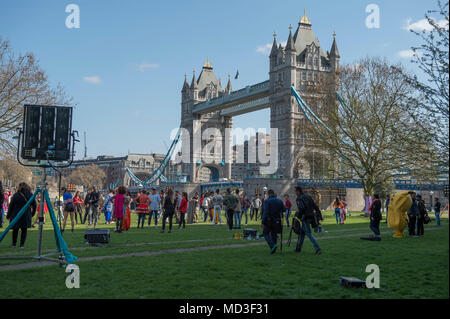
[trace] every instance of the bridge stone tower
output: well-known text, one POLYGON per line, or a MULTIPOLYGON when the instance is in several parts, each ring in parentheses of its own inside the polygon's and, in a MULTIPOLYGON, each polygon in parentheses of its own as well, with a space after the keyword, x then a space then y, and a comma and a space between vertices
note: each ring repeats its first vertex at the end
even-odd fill
POLYGON ((285 47, 277 43, 275 34, 270 56, 270 70, 269 74, 270 80, 270 100, 271 116, 270 123, 272 128, 278 128, 278 143, 279 165, 277 175, 287 178, 302 177, 310 177, 310 164, 305 158, 306 147, 310 142, 305 128, 308 124, 289 88, 293 85, 316 114, 326 115, 326 108, 331 106, 324 105, 323 94, 333 94, 336 90, 336 76, 339 71, 340 58, 335 36, 330 52, 323 51, 317 38, 312 29, 311 20, 304 14, 300 19, 297 29, 293 35, 291 25, 287 42, 285 47), (320 94, 316 89, 313 93, 313 87, 320 87, 320 94))
POLYGON ((313 154, 321 151, 314 145, 314 139, 307 134, 309 124, 291 93, 292 84, 316 114, 326 120, 327 110, 334 106, 333 102, 336 89, 340 58, 335 33, 330 51, 324 52, 312 28, 311 21, 304 13, 294 34, 290 25, 288 40, 284 47, 278 43, 275 34, 269 58, 270 65, 269 80, 232 92, 230 78, 227 85, 224 89, 214 73, 211 63, 207 59, 198 78, 194 72, 190 85, 186 75, 182 90, 181 126, 188 131, 190 136, 182 139, 183 152, 190 154, 189 163, 182 163, 182 173, 188 176, 190 182, 198 182, 199 170, 207 166, 212 172, 213 180, 222 177, 231 178, 231 152, 225 152, 225 139, 229 137, 231 146, 231 136, 225 136, 225 128, 232 128, 232 117, 265 108, 270 108, 270 127, 278 129, 278 168, 276 172, 277 177, 290 178, 300 177, 307 178, 314 177, 314 158, 308 159, 308 152, 313 154), (220 160, 224 159, 225 163, 219 162, 207 164, 199 160, 204 158, 200 152, 209 141, 203 141, 201 134, 208 128, 217 129, 220 133, 215 136, 217 143, 222 147, 220 160), (202 140, 201 145, 195 149, 194 139, 197 133, 197 140, 202 140), (327 100, 327 96, 333 96, 333 99, 327 100), (190 148, 184 150, 185 145, 190 148))
MULTIPOLYGON (((225 88, 222 87, 220 82, 215 76, 212 65, 207 58, 198 79, 194 69, 191 84, 188 83, 186 74, 182 90, 181 115, 181 127, 185 129, 189 132, 189 137, 182 136, 182 146, 189 145, 190 163, 182 163, 182 168, 183 174, 187 175, 190 182, 198 182, 199 170, 204 167, 208 167, 211 171, 213 180, 223 177, 231 178, 231 163, 222 163, 223 154, 225 153, 224 141, 225 137, 225 128, 232 128, 232 117, 221 116, 219 111, 214 111, 203 114, 193 114, 193 108, 195 104, 219 97, 232 91, 230 78, 225 88), (221 159, 208 164, 201 161, 201 154, 194 149, 194 134, 198 134, 198 136, 202 141, 199 149, 202 150, 208 142, 201 139, 201 134, 208 128, 219 129, 221 137, 215 139, 222 149, 221 159)), ((214 157, 206 155, 212 160, 214 157)))

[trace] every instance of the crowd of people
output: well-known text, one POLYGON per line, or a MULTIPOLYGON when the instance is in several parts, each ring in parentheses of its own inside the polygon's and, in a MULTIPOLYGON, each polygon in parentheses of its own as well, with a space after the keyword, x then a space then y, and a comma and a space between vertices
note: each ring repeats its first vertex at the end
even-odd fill
MULTIPOLYGON (((297 211, 291 220, 292 204, 288 194, 283 195, 284 201, 276 197, 274 191, 270 190, 261 197, 258 193, 250 198, 244 191, 228 189, 223 193, 218 189, 200 194, 196 192, 190 199, 186 192, 180 192, 169 187, 158 192, 154 187, 149 191, 142 189, 135 197, 123 186, 108 190, 104 195, 94 184, 83 197, 78 190, 74 195, 65 186, 61 190, 61 195, 56 197, 54 203, 55 211, 62 225, 60 232, 64 233, 69 219, 72 233, 76 223, 85 224, 89 227, 96 228, 103 213, 105 225, 115 223, 115 232, 119 233, 129 230, 131 225, 131 211, 137 214, 137 228, 144 228, 145 224, 150 228, 153 221, 156 230, 161 223, 160 233, 164 233, 168 223, 168 233, 172 232, 174 217, 179 229, 185 229, 187 223, 197 223, 202 221, 214 225, 222 225, 222 212, 225 211, 227 230, 240 229, 244 223, 261 220, 263 235, 269 245, 271 254, 277 250, 277 234, 281 232, 284 219, 287 228, 294 228, 292 223, 296 220, 300 221, 299 236, 295 251, 301 252, 305 236, 309 238, 314 246, 318 255, 322 252, 312 233, 312 229, 316 232, 324 232, 321 222, 323 218, 321 211, 310 195, 306 194, 301 187, 295 187, 297 211)), ((3 227, 4 216, 11 221, 32 196, 31 186, 21 182, 14 194, 9 190, 4 190, 0 180, 0 227, 3 227)), ((429 219, 425 203, 420 195, 410 191, 412 205, 407 213, 409 236, 424 236, 424 224, 428 223, 429 219)), ((13 241, 12 246, 16 248, 19 231, 21 231, 20 247, 24 247, 28 228, 37 226, 40 208, 40 193, 13 228, 13 241)), ((370 214, 370 229, 374 232, 374 236, 362 239, 381 241, 380 222, 382 218, 382 205, 379 197, 376 193, 369 208, 370 214)), ((337 224, 343 224, 348 216, 347 203, 343 197, 338 197, 332 202, 337 224)), ((437 226, 440 226, 441 204, 437 197, 432 208, 435 213, 437 226)), ((386 204, 386 221, 388 217, 388 207, 392 199, 389 195, 386 204)), ((49 209, 46 202, 44 208, 44 221, 49 209)))

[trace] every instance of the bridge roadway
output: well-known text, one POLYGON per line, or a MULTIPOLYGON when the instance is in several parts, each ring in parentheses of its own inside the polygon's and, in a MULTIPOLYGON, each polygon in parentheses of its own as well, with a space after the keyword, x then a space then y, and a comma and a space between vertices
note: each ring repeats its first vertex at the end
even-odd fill
POLYGON ((270 107, 269 100, 270 85, 269 80, 250 86, 244 88, 230 93, 226 93, 218 97, 195 104, 193 108, 193 113, 199 115, 217 111, 220 111, 220 116, 230 116, 230 117, 270 107))

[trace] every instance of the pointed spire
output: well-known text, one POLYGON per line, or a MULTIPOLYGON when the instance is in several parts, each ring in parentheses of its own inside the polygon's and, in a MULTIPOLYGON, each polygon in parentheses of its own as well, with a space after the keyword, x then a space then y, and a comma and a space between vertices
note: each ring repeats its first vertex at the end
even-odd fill
POLYGON ((277 53, 277 44, 276 37, 277 35, 275 31, 273 35, 274 37, 274 39, 272 48, 270 53, 270 57, 275 56, 277 53))
POLYGON ((332 46, 330 51, 330 55, 331 57, 335 57, 340 58, 340 57, 336 41, 336 33, 334 30, 333 37, 333 41, 332 46))
POLYGON ((185 81, 184 79, 183 89, 181 90, 185 91, 189 89, 190 88, 189 84, 187 80, 187 73, 185 73, 185 81))
POLYGON ((232 92, 232 88, 230 74, 228 74, 228 81, 227 86, 225 90, 226 93, 230 93, 232 92))
POLYGON ((289 28, 290 32, 289 30, 289 35, 285 49, 286 51, 291 50, 291 51, 295 51, 295 47, 292 35, 292 26, 291 24, 289 28))
POLYGON ((198 84, 196 79, 195 70, 194 68, 193 72, 193 76, 190 87, 193 89, 194 89, 198 88, 198 84))

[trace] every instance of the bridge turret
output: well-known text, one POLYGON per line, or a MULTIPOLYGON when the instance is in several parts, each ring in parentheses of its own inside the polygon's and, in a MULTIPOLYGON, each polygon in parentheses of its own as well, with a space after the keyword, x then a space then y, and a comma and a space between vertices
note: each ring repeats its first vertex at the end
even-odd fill
POLYGON ((191 89, 191 95, 194 101, 198 101, 198 84, 196 79, 195 68, 193 71, 193 76, 190 87, 191 89))
POLYGON ((183 85, 182 91, 181 91, 184 99, 186 95, 190 94, 189 93, 190 86, 187 80, 187 73, 185 73, 185 79, 183 85))
POLYGON ((285 86, 289 88, 293 83, 295 86, 296 68, 296 60, 297 54, 292 34, 292 25, 290 25, 289 28, 289 35, 285 49, 285 55, 286 53, 285 61, 286 65, 290 67, 289 78, 284 83, 285 86))
POLYGON ((271 71, 276 65, 276 62, 278 54, 278 48, 277 41, 276 39, 277 35, 274 31, 273 38, 274 36, 273 45, 270 54, 270 67, 271 71))
POLYGON ((339 67, 340 57, 339 52, 336 41, 336 32, 334 32, 333 35, 333 41, 331 49, 329 55, 330 63, 331 67, 334 72, 338 72, 339 71, 339 67))
POLYGON ((229 93, 228 94, 232 92, 232 88, 230 74, 228 74, 228 81, 227 85, 225 89, 225 93, 229 93))

